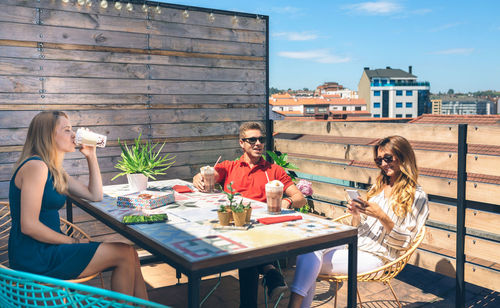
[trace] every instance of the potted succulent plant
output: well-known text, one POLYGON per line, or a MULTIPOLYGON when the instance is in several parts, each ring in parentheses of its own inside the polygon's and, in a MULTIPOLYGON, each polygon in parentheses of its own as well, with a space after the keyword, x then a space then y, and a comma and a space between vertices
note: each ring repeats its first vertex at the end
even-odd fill
POLYGON ((162 175, 175 163, 175 156, 170 157, 170 154, 161 155, 161 151, 166 143, 163 143, 160 147, 158 143, 145 142, 141 142, 141 133, 138 138, 134 140, 134 144, 129 148, 126 142, 122 143, 118 138, 118 142, 122 151, 121 155, 121 159, 114 167, 122 171, 111 179, 113 180, 122 175, 127 175, 127 176, 131 191, 137 191, 146 190, 148 178, 156 180, 155 176, 162 175))

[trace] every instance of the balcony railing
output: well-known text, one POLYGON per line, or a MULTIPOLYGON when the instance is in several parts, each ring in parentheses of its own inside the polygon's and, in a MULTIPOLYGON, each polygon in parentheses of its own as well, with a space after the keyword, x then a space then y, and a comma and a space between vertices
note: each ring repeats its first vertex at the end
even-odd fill
POLYGON ((426 82, 392 82, 384 84, 377 82, 378 83, 372 82, 371 85, 373 87, 379 87, 400 86, 404 87, 411 86, 426 86, 430 87, 430 82, 426 82))
POLYGON ((457 307, 463 307, 465 281, 494 290, 499 291, 500 272, 498 266, 500 262, 500 254, 496 253, 500 248, 500 228, 498 222, 500 218, 500 140, 491 136, 500 136, 500 125, 485 126, 460 124, 424 124, 336 122, 302 121, 274 121, 274 146, 276 150, 288 153, 288 160, 299 167, 299 177, 310 180, 313 184, 314 193, 309 201, 315 211, 329 217, 337 217, 345 213, 345 189, 352 187, 366 191, 380 172, 373 161, 373 145, 378 138, 398 134, 408 139, 415 150, 420 171, 419 182, 429 197, 430 213, 424 242, 411 261, 414 265, 457 278, 457 307))

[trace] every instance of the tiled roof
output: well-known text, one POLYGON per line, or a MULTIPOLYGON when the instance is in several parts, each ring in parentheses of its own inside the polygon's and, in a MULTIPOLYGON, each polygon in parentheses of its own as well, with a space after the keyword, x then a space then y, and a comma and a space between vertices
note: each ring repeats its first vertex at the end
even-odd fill
POLYGON ((336 98, 341 98, 341 95, 337 94, 325 94, 321 96, 326 99, 331 98, 329 99, 336 98))
POLYGON ((424 114, 409 122, 411 123, 422 124, 476 124, 481 125, 500 124, 500 115, 442 115, 424 114))
POLYGON ((365 70, 366 73, 369 78, 417 78, 417 76, 408 73, 400 69, 377 69, 373 70, 365 70))
POLYGON ((291 98, 292 96, 288 93, 278 93, 280 94, 274 94, 270 96, 273 98, 291 98))
POLYGON ((296 97, 298 98, 282 98, 278 99, 272 98, 269 99, 269 104, 275 106, 283 106, 304 105, 365 105, 364 99, 353 99, 331 98, 326 99, 319 97, 310 97, 302 98, 296 97))

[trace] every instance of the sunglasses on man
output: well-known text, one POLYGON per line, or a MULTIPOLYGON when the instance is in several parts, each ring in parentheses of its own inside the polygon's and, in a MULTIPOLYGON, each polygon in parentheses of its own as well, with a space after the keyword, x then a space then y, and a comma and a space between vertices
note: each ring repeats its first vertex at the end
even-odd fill
POLYGON ((376 157, 374 160, 377 166, 381 166, 382 165, 382 161, 386 162, 388 164, 392 163, 394 160, 394 159, 393 155, 387 154, 386 154, 382 157, 376 157))
POLYGON ((254 145, 257 141, 258 140, 262 145, 265 142, 266 138, 262 136, 260 137, 253 137, 245 138, 241 138, 242 141, 247 142, 252 145, 254 145))

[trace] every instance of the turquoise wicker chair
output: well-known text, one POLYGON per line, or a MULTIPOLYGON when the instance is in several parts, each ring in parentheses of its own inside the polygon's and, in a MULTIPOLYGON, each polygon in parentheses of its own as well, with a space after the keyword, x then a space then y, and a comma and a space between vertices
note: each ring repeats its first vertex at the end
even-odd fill
POLYGON ((41 307, 77 307, 81 308, 88 307, 141 307, 162 308, 166 306, 145 300, 115 292, 98 288, 53 278, 9 269, 0 265, 0 307, 24 307, 28 308, 41 307))

